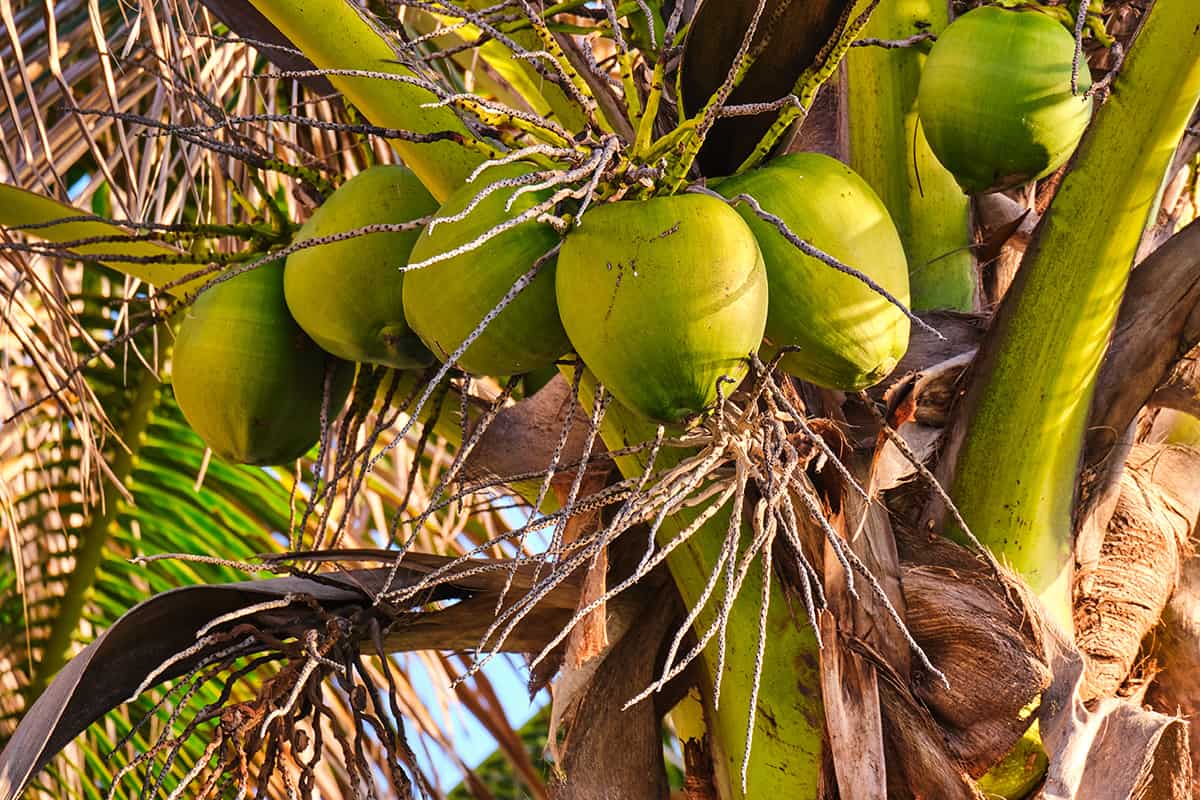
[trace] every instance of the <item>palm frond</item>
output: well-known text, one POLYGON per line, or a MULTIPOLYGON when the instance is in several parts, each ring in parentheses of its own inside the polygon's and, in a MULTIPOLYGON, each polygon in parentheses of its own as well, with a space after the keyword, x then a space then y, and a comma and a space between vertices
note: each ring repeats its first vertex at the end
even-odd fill
MULTIPOLYGON (((336 492, 317 498, 306 520, 314 466, 308 461, 297 472, 239 467, 209 456, 176 407, 169 384, 170 326, 154 325, 97 357, 97 350, 128 335, 161 308, 145 287, 90 262, 81 268, 56 257, 8 252, 1 272, 5 309, 0 345, 7 385, 0 398, 0 417, 19 416, 0 427, 0 516, 6 534, 0 584, 0 737, 6 737, 63 661, 138 601, 174 586, 235 580, 244 576, 229 566, 173 560, 134 565, 128 559, 158 553, 202 553, 237 562, 288 547, 291 529, 303 519, 310 541, 324 523, 347 546, 377 546, 406 504, 423 509, 423 492, 453 460, 453 449, 434 435, 412 469, 419 430, 381 459, 352 503, 336 492)), ((6 114, 0 115, 0 180, 60 199, 91 203, 94 213, 140 223, 239 222, 270 196, 294 220, 313 204, 309 191, 285 173, 247 163, 248 154, 269 154, 282 164, 304 165, 330 175, 350 174, 366 165, 395 158, 380 140, 296 125, 263 124, 210 132, 208 143, 157 135, 143 123, 157 119, 220 121, 226 116, 301 111, 316 118, 339 119, 341 103, 306 93, 281 80, 243 81, 242 74, 266 68, 267 61, 186 3, 131 10, 112 2, 56 4, 48 21, 42 4, 2 2, 0 56, 6 114), (235 98, 232 106, 214 106, 209 98, 235 98)), ((31 792, 50 797, 99 797, 132 754, 145 751, 184 701, 175 696, 160 706, 143 699, 107 716, 54 762, 31 792)), ((498 514, 460 514, 463 504, 426 520, 417 542, 433 551, 463 553, 505 528, 498 514)), ((446 702, 444 673, 434 669, 433 693, 405 688, 403 705, 426 749, 452 754, 451 719, 424 708, 446 702)), ((169 772, 148 777, 145 786, 168 792, 204 749, 190 742, 169 772)), ((324 797, 335 797, 348 787, 348 777, 332 768, 318 776, 324 797)), ((183 703, 194 710, 214 701, 219 690, 206 684, 183 703)), ((349 725, 348 699, 330 692, 331 719, 349 725)), ((245 692, 271 677, 269 665, 256 671, 245 692)), ((212 238, 214 248, 238 244, 229 238, 212 238)), ((355 445, 365 445, 365 433, 354 430, 355 445)), ((408 660, 404 670, 429 666, 408 660)))
MULTIPOLYGON (((313 491, 287 470, 266 470, 228 464, 208 454, 175 405, 169 385, 135 359, 88 370, 86 384, 104 414, 105 428, 99 455, 110 472, 99 497, 88 503, 80 490, 82 454, 87 446, 76 426, 60 412, 65 398, 22 418, 5 445, 5 516, 13 545, 0 571, 0 653, 7 678, 2 697, 4 734, 10 734, 25 710, 67 657, 142 599, 177 586, 234 581, 243 576, 230 566, 164 558, 143 566, 129 559, 165 553, 209 554, 236 563, 286 549, 313 491)), ((418 435, 395 449, 380 464, 364 492, 349 505, 336 494, 319 504, 301 540, 317 539, 319 519, 332 531, 340 529, 344 546, 371 545, 408 508, 425 508, 426 492, 453 459, 452 447, 438 440, 422 449, 415 474, 409 475, 418 435), (326 519, 322 505, 334 505, 326 519)), ((123 753, 145 753, 160 729, 184 711, 173 700, 160 708, 143 699, 112 714, 75 744, 31 791, 54 797, 89 796, 95 786, 105 786, 128 763, 123 753), (135 732, 137 722, 148 714, 151 722, 135 732), (99 756, 115 751, 119 754, 107 762, 99 756)), ((485 511, 465 514, 451 512, 433 517, 417 533, 422 549, 460 554, 495 536, 504 519, 485 511)), ((452 718, 424 708, 430 700, 402 677, 402 705, 428 747, 453 755, 452 718)), ((103 295, 73 297, 81 330, 96 342, 111 336, 119 302, 103 295)), ((167 792, 204 752, 201 746, 190 742, 160 786, 167 792)), ((406 659, 401 673, 424 670, 432 687, 446 687, 450 681, 438 663, 406 659)), ((215 702, 220 689, 206 684, 185 698, 192 711, 215 702)), ((42 387, 26 370, 13 370, 16 385, 35 395, 42 387)), ((241 691, 247 698, 273 671, 267 664, 241 691)), ((149 360, 156 355, 148 335, 133 341, 149 360)), ((157 353, 164 361, 169 351, 169 335, 165 331, 157 353)), ((492 713, 490 727, 506 724, 492 713)), ((24 405, 25 395, 17 393, 13 405, 24 405)), ((312 462, 301 467, 302 474, 312 474, 312 462)))

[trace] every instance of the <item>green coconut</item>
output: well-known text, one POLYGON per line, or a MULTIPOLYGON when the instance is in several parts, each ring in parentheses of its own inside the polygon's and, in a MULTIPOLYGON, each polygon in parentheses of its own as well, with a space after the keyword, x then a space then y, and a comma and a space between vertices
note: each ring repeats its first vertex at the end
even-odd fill
POLYGON ((553 378, 559 374, 558 366, 548 366, 528 373, 523 376, 522 383, 525 396, 531 396, 546 386, 553 378))
MULTIPOLYGON (((549 225, 530 220, 494 237, 479 248, 407 273, 403 290, 404 313, 412 329, 438 358, 445 361, 509 291, 516 281, 558 242, 558 236, 549 225)), ((470 373, 491 375, 519 374, 549 366, 570 347, 555 304, 554 264, 546 264, 538 275, 485 329, 458 360, 458 365, 470 373)), ((409 258, 412 265, 461 247, 536 204, 544 196, 533 192, 519 196, 508 212, 504 206, 517 189, 505 187, 488 196, 462 220, 442 223, 423 230, 409 258)), ((528 166, 505 165, 489 168, 480 179, 461 187, 446 200, 436 218, 452 217, 466 208, 489 183, 529 173, 528 166)))
MULTIPOLYGON (((432 364, 433 357, 407 325, 403 313, 403 285, 405 274, 401 271, 419 235, 419 230, 391 233, 373 233, 297 251, 288 256, 284 276, 284 289, 288 307, 299 326, 326 351, 345 360, 378 364, 404 369, 432 364)), ((438 202, 428 193, 411 170, 399 165, 375 166, 355 176, 331 195, 314 213, 298 234, 299 241, 342 233, 371 224, 401 224, 435 213, 438 202)))
POLYGON ((748 372, 747 356, 760 346, 767 314, 768 298, 767 276, 755 237, 742 219, 721 200, 701 195, 685 195, 640 201, 615 202, 592 209, 582 219, 582 224, 567 237, 559 257, 557 277, 558 305, 571 342, 588 367, 622 404, 650 419, 669 424, 687 423, 712 405, 717 397, 717 380, 726 375, 736 383, 723 387, 728 393, 748 372))
POLYGON ((353 365, 330 357, 309 338, 290 316, 283 295, 283 263, 278 260, 237 276, 208 290, 189 308, 176 336, 172 369, 175 398, 189 424, 216 454, 231 461, 258 465, 286 463, 307 453, 319 438, 326 365, 336 368, 331 401, 332 412, 340 409, 348 391, 353 365))
POLYGON ((1081 60, 1077 83, 1081 95, 1072 95, 1071 80, 1074 39, 1068 31, 1051 17, 1036 11, 1013 11, 990 6, 977 8, 956 19, 937 39, 925 63, 918 94, 918 114, 931 150, 967 193, 993 192, 1018 186, 1048 175, 1065 163, 1076 147, 1090 119, 1093 99, 1082 95, 1092 85, 1086 62, 1081 60))
MULTIPOLYGON (((767 350, 787 346, 800 348, 784 356, 781 365, 786 372, 824 387, 856 391, 878 382, 891 372, 908 347, 909 320, 899 308, 854 276, 842 272, 800 251, 771 222, 761 219, 746 203, 735 206, 755 235, 763 254, 770 287, 770 307, 766 326, 767 350)), ((743 193, 754 197, 765 210, 781 218, 795 235, 847 265, 858 269, 906 305, 909 301, 908 267, 901 240, 884 204, 862 177, 837 160, 817 153, 799 153, 777 158, 764 167, 717 183, 716 190, 730 198, 743 193)))

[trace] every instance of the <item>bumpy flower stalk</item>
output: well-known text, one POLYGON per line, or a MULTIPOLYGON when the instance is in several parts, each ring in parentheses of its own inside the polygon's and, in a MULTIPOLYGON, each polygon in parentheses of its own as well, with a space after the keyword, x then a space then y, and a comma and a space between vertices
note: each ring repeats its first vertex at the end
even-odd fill
POLYGON ((773 152, 779 142, 795 122, 806 114, 822 85, 834 75, 853 43, 863 32, 880 0, 869 0, 859 13, 853 14, 855 6, 848 8, 834 35, 817 56, 812 65, 804 71, 798 79, 791 94, 797 99, 784 107, 751 153, 737 169, 739 174, 757 166, 773 152))

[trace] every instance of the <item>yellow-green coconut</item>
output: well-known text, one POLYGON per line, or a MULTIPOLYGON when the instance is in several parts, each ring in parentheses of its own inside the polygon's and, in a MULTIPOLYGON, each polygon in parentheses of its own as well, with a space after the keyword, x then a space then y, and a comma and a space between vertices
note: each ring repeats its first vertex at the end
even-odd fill
POLYGON ((216 454, 231 461, 259 465, 286 463, 305 454, 318 440, 327 365, 335 370, 330 399, 330 418, 343 406, 354 367, 327 354, 311 340, 289 315, 283 292, 283 262, 275 261, 235 277, 203 293, 187 311, 178 331, 174 350, 172 372, 175 398, 188 423, 216 454))
MULTIPOLYGON (((736 208, 753 231, 763 254, 770 287, 770 308, 766 325, 767 351, 787 346, 799 349, 784 356, 781 366, 788 373, 822 386, 854 391, 872 385, 890 373, 907 349, 910 322, 902 311, 862 281, 801 252, 772 222, 765 221, 744 202, 736 208)), ((859 175, 837 160, 818 153, 798 153, 777 158, 764 167, 717 183, 716 190, 730 199, 743 193, 755 198, 764 210, 781 218, 793 234, 846 265, 863 272, 905 305, 909 300, 908 269, 902 243, 885 205, 859 175)))
POLYGON ((1062 24, 1037 10, 1015 11, 985 5, 961 16, 940 34, 924 65, 918 95, 918 115, 931 150, 967 193, 993 192, 1018 186, 1052 173, 1068 160, 1091 118, 1092 99, 1083 94, 1092 85, 1086 61, 1081 59, 1077 83, 1080 95, 1072 95, 1071 79, 1075 40, 1062 24))
POLYGON ((639 201, 622 201, 593 208, 582 217, 582 224, 568 235, 559 257, 557 276, 558 306, 571 343, 590 370, 627 407, 657 422, 685 425, 712 406, 717 397, 717 381, 724 375, 733 381, 722 388, 727 395, 747 373, 749 354, 759 348, 767 316, 768 288, 762 257, 751 230, 737 214, 719 199, 693 194, 639 201))
MULTIPOLYGON (((404 314, 410 326, 437 357, 445 361, 530 268, 558 242, 558 234, 546 224, 529 220, 496 236, 478 248, 406 273, 403 292, 404 314)), ((554 289, 554 263, 545 264, 535 279, 506 308, 495 317, 458 360, 458 365, 470 373, 490 375, 521 374, 549 366, 570 347, 557 312, 554 289)), ((543 198, 541 194, 529 193, 519 196, 507 212, 504 206, 517 190, 506 186, 486 197, 462 220, 444 222, 423 231, 409 258, 413 265, 459 248, 523 212, 543 198)), ((479 180, 461 187, 448 198, 435 217, 444 219, 462 212, 489 183, 529 173, 528 166, 504 165, 488 169, 479 180)))
MULTIPOLYGON (((403 311, 403 268, 419 235, 419 228, 409 231, 372 233, 296 251, 288 256, 283 284, 288 307, 300 327, 326 351, 342 359, 384 365, 400 369, 427 366, 434 358, 407 325, 403 311)), ((436 212, 438 204, 409 169, 398 165, 383 165, 364 170, 336 190, 300 229, 297 242, 346 232, 372 224, 395 224, 411 222, 436 212)))

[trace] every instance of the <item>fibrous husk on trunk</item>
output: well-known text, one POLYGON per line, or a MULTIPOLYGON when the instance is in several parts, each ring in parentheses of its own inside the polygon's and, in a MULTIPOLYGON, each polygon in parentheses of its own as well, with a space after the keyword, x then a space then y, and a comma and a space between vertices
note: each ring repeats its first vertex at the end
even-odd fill
POLYGON ((908 624, 935 664, 945 673, 949 688, 927 675, 914 675, 914 693, 929 709, 943 729, 950 749, 972 775, 979 777, 1004 756, 1021 737, 1032 720, 1022 712, 1050 683, 1052 676, 1045 652, 1045 621, 1017 578, 996 568, 986 560, 943 538, 909 533, 899 538, 908 624))
POLYGON ((935 797, 947 800, 977 800, 983 796, 969 776, 964 765, 954 756, 947 744, 944 732, 925 705, 915 698, 910 687, 896 680, 896 676, 881 669, 879 685, 888 755, 887 796, 894 800, 916 800, 935 797))
POLYGON ((1076 643, 1086 656, 1082 691, 1085 700, 1114 694, 1130 674, 1139 653, 1143 638, 1156 626, 1176 583, 1181 551, 1186 551, 1188 538, 1200 512, 1200 489, 1195 479, 1200 467, 1200 453, 1186 448, 1134 446, 1120 480, 1120 491, 1096 562, 1079 565, 1075 586, 1076 643))
POLYGON ((1150 798, 1157 800, 1188 800, 1193 769, 1188 754, 1188 726, 1182 718, 1152 712, 1119 698, 1102 698, 1087 708, 1081 698, 1085 664, 1081 655, 1060 632, 1050 628, 1051 662, 1055 678, 1043 695, 1039 715, 1040 731, 1050 762, 1046 780, 1035 800, 1124 800, 1150 798))
MULTIPOLYGON (((1035 718, 1040 720, 1051 764, 1043 796, 1053 798, 1123 798, 1141 796, 1182 797, 1179 787, 1190 781, 1185 728, 1177 718, 1148 712, 1131 703, 1113 699, 1088 710, 1079 686, 1085 658, 1042 614, 1040 604, 1017 579, 987 559, 939 537, 900 530, 901 579, 907 625, 921 647, 948 679, 949 687, 919 668, 910 682, 873 648, 887 646, 887 625, 859 629, 853 614, 842 613, 822 626, 827 648, 839 651, 823 654, 824 672, 840 681, 843 689, 835 693, 825 681, 826 715, 831 728, 832 769, 840 789, 847 784, 855 791, 878 791, 874 785, 856 782, 856 765, 872 763, 870 737, 855 740, 862 758, 849 757, 845 741, 838 747, 838 722, 851 706, 846 696, 866 707, 879 702, 884 735, 889 797, 977 797, 973 782, 1008 754, 1035 718)), ((929 369, 912 376, 909 396, 893 395, 888 405, 890 421, 911 429, 921 414, 936 424, 938 411, 949 401, 962 366, 953 356, 945 369, 929 369), (929 391, 932 376, 943 382, 945 391, 929 391)), ((1187 494, 1181 450, 1157 457, 1164 471, 1154 476, 1149 452, 1131 461, 1129 483, 1161 481, 1140 495, 1155 497, 1159 509, 1184 527, 1192 515, 1180 493, 1187 494)), ((826 577, 831 609, 837 611, 837 588, 826 577)), ((846 510, 848 518, 861 519, 861 509, 846 510)), ((868 724, 860 733, 867 736, 875 726, 868 724)), ((1130 653, 1137 653, 1138 635, 1130 653)))
MULTIPOLYGON (((1153 652, 1157 673, 1146 693, 1146 703, 1163 714, 1178 714, 1193 723, 1200 718, 1200 558, 1193 557, 1184 563, 1176 589, 1162 617, 1162 624, 1153 652)), ((1200 737, 1192 733, 1190 752, 1193 765, 1200 763, 1200 737)), ((1200 779, 1193 773, 1190 797, 1200 799, 1200 779)))
POLYGON ((1084 658, 1065 635, 1041 613, 1039 603, 1020 582, 956 545, 937 538, 906 535, 899 538, 909 626, 922 646, 951 682, 949 689, 916 675, 916 694, 934 714, 950 748, 974 776, 991 768, 1017 741, 1033 718, 1021 710, 1036 700, 1041 739, 1050 762, 1038 797, 1047 800, 1125 800, 1149 797, 1185 800, 1191 780, 1187 725, 1178 717, 1155 713, 1119 698, 1105 698, 1089 707, 1083 701, 1084 658))

